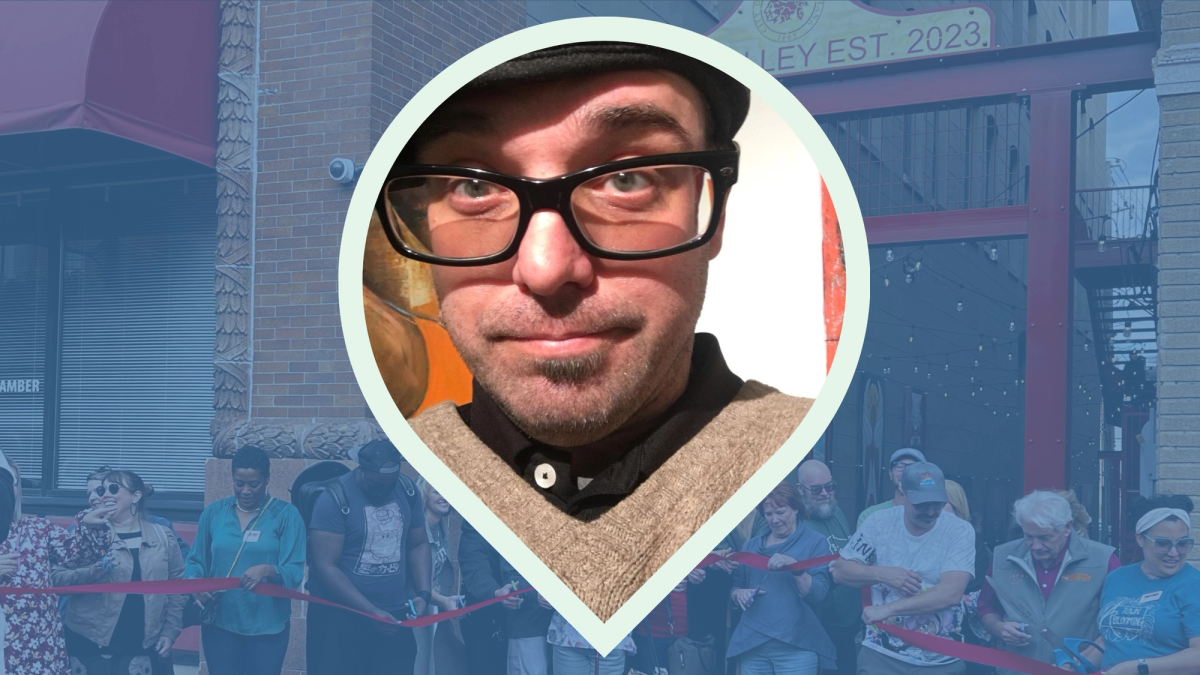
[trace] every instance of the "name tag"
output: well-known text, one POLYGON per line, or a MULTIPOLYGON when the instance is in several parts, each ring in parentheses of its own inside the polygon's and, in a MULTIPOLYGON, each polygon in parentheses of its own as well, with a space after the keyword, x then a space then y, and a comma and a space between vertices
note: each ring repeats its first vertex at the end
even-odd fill
POLYGON ((1138 604, 1142 604, 1155 601, 1159 599, 1162 595, 1162 590, 1143 594, 1138 601, 1138 604))
POLYGON ((261 531, 257 530, 249 530, 244 533, 243 541, 247 543, 254 543, 259 541, 261 535, 261 531))

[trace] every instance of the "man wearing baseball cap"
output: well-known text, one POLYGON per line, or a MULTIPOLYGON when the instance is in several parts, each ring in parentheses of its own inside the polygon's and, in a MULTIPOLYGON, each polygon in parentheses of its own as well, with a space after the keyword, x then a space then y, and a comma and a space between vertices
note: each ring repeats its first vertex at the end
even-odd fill
POLYGON ((408 258, 431 263, 443 325, 475 378, 471 404, 434 406, 412 422, 425 443, 602 619, 608 619, 790 436, 812 404, 731 373, 715 336, 694 333, 705 295, 709 264, 721 250, 725 201, 738 176, 739 151, 732 138, 746 117, 750 99, 746 87, 704 62, 664 49, 631 43, 588 42, 543 49, 506 62, 478 77, 443 104, 414 135, 385 183, 376 208, 394 248, 408 258))
POLYGON ((871 586, 871 604, 862 612, 867 631, 858 656, 858 675, 898 675, 918 672, 929 675, 960 675, 966 671, 963 661, 909 645, 874 626, 879 622, 960 641, 963 616, 961 598, 974 573, 974 530, 968 522, 954 517, 941 518, 947 499, 943 472, 933 463, 919 461, 906 466, 900 478, 903 507, 881 510, 869 516, 840 553, 841 558, 830 565, 836 582, 854 587, 871 586))
POLYGON ((893 498, 869 507, 860 513, 855 527, 860 527, 867 518, 877 511, 891 508, 902 504, 902 492, 900 484, 901 478, 905 468, 913 463, 926 461, 922 452, 914 448, 900 448, 893 453, 889 463, 888 476, 895 487, 893 498))
MULTIPOLYGON (((432 562, 424 524, 423 500, 410 479, 401 473, 402 456, 390 441, 379 438, 349 452, 358 467, 336 479, 344 492, 345 508, 339 508, 328 488, 315 502, 309 532, 311 573, 308 589, 313 595, 393 621, 421 615, 430 598, 432 562), (406 586, 415 590, 417 596, 410 598, 406 586)), ((307 620, 307 665, 310 675, 345 673, 413 673, 416 645, 411 629, 392 626, 343 610, 310 602, 307 620)))

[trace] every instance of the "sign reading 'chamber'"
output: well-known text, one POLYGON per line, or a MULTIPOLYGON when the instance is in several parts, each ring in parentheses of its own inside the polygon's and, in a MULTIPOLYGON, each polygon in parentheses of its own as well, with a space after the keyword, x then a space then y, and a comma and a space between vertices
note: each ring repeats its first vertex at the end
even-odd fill
POLYGON ((0 394, 33 394, 42 393, 41 379, 0 379, 0 394))
POLYGON ((907 12, 880 11, 858 3, 842 0, 744 0, 727 18, 709 33, 710 37, 738 51, 776 76, 980 50, 995 46, 991 11, 984 5, 961 5, 950 8, 907 12))

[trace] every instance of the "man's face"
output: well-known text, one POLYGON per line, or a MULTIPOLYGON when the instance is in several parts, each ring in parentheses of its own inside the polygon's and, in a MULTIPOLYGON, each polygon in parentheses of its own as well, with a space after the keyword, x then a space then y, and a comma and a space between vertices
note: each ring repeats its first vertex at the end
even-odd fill
POLYGON ((798 484, 799 489, 808 517, 820 520, 826 520, 832 517, 835 507, 835 497, 832 477, 828 469, 821 467, 815 467, 803 473, 798 484))
MULTIPOLYGON (((577 245, 557 211, 545 210, 534 213, 516 256, 500 264, 472 268, 432 267, 444 325, 477 381, 524 431, 542 442, 567 447, 595 442, 619 429, 647 421, 664 410, 684 391, 690 364, 693 334, 704 298, 708 263, 719 252, 721 232, 704 247, 672 256, 643 261, 617 261, 592 258, 577 245)), ((617 159, 705 149, 705 108, 699 92, 682 77, 663 71, 632 71, 528 86, 476 95, 454 105, 451 119, 474 120, 428 142, 418 154, 418 162, 476 167, 531 178, 556 177, 617 159)))
POLYGON ((892 464, 890 468, 890 477, 894 484, 898 487, 900 486, 902 477, 905 469, 910 465, 916 463, 916 460, 909 457, 902 457, 892 464))
POLYGON ((905 498, 904 508, 906 522, 919 532, 925 532, 933 528, 946 506, 946 502, 935 501, 918 504, 913 504, 905 498))
POLYGON ((385 473, 378 473, 358 468, 359 486, 370 503, 377 505, 381 504, 391 493, 398 481, 399 472, 385 473))
POLYGON ((1047 565, 1054 561, 1067 543, 1070 532, 1070 525, 1058 530, 1044 529, 1030 523, 1021 523, 1025 543, 1029 548, 1031 556, 1034 560, 1047 565))

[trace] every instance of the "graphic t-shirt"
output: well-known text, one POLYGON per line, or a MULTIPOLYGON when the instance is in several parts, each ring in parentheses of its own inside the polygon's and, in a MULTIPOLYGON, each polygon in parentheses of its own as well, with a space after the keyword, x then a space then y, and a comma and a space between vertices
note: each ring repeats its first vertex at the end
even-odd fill
POLYGON ((1152 579, 1142 571, 1141 562, 1119 568, 1107 576, 1102 593, 1098 624, 1106 648, 1101 667, 1106 670, 1119 663, 1170 655, 1188 648, 1190 638, 1200 637, 1200 571, 1187 564, 1177 573, 1166 579, 1152 579))
MULTIPOLYGON (((909 533, 903 522, 904 506, 898 506, 876 512, 867 518, 840 553, 843 558, 868 565, 900 567, 917 573, 922 578, 922 591, 937 585, 945 572, 959 571, 974 575, 975 565, 975 533, 970 524, 959 518, 942 515, 931 530, 918 537, 909 533)), ((959 603, 932 614, 894 617, 887 622, 899 627, 962 642, 961 629, 964 611, 959 603)), ((914 665, 929 666, 954 663, 957 659, 919 649, 869 625, 862 645, 914 665)), ((881 605, 903 599, 903 595, 886 584, 876 584, 871 587, 872 604, 881 605)))
MULTIPOLYGON (((338 479, 344 487, 350 513, 343 517, 327 490, 319 497, 314 507, 310 528, 343 535, 342 553, 337 565, 356 588, 370 601, 378 607, 395 615, 406 608, 407 536, 410 528, 423 526, 423 507, 421 498, 410 481, 400 479, 391 493, 379 504, 370 503, 357 484, 354 470, 338 479)), ((324 599, 336 600, 315 575, 310 578, 310 589, 313 594, 324 599)))

